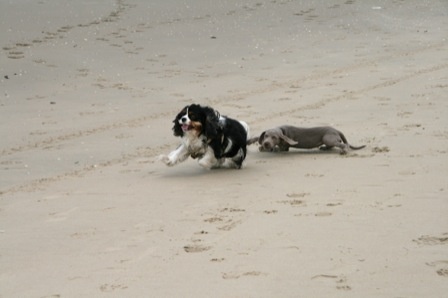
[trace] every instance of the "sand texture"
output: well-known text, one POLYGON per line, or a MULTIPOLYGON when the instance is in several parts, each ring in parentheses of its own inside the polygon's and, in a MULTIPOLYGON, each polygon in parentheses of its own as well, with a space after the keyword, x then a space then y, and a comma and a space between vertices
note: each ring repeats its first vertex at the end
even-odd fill
POLYGON ((398 297, 448 297, 448 1, 364 1, 358 0, 302 1, 279 0, 213 1, 199 0, 175 1, 111 0, 98 1, 0 0, 0 297, 398 297), (336 151, 293 150, 283 153, 259 152, 256 145, 250 145, 243 169, 203 170, 193 158, 169 168, 156 158, 175 149, 181 140, 172 135, 172 120, 181 109, 192 102, 211 106, 222 114, 248 122, 254 137, 264 130, 283 124, 307 127, 329 125, 342 130, 351 144, 367 147, 342 156, 336 151))

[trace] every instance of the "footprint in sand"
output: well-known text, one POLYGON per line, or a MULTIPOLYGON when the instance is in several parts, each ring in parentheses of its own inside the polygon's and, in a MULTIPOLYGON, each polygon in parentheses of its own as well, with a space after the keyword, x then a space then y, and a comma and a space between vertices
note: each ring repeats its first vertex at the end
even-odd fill
POLYGON ((49 214, 51 218, 47 219, 47 222, 56 222, 66 220, 70 214, 78 209, 78 207, 74 207, 76 208, 73 208, 63 212, 54 212, 49 214))
POLYGON ((426 264, 431 267, 435 267, 437 275, 444 277, 448 277, 448 260, 443 260, 445 261, 437 261, 429 263, 426 264))
POLYGON ((318 212, 314 214, 316 217, 327 217, 332 215, 332 213, 330 212, 318 212))
MULTIPOLYGON (((228 231, 232 230, 239 225, 242 221, 241 219, 237 220, 234 219, 234 216, 228 216, 226 214, 222 215, 215 215, 207 218, 202 221, 211 224, 220 224, 215 228, 220 231, 228 231)), ((211 246, 197 244, 203 241, 200 237, 210 233, 204 230, 202 230, 193 234, 195 235, 192 238, 192 244, 184 246, 183 249, 188 253, 194 253, 207 251, 211 249, 211 246)), ((220 213, 244 213, 246 210, 239 208, 226 208, 228 207, 217 210, 220 213)))
POLYGON ((385 146, 381 147, 376 147, 372 148, 372 152, 375 153, 386 153, 390 151, 389 147, 385 146))
POLYGON ((248 271, 250 272, 237 273, 233 272, 227 273, 223 273, 222 278, 225 279, 238 279, 242 277, 253 277, 265 275, 267 275, 259 271, 248 271))
POLYGON ((336 289, 341 290, 347 291, 351 290, 351 288, 348 284, 347 282, 347 278, 343 275, 334 275, 323 274, 314 276, 311 278, 312 280, 319 279, 334 280, 336 285, 336 289))
POLYGON ((225 214, 228 213, 239 213, 243 214, 246 210, 239 208, 223 208, 218 210, 219 214, 220 213, 225 215, 217 215, 204 219, 204 222, 211 223, 221 223, 222 225, 216 228, 219 230, 229 231, 233 229, 243 221, 241 220, 235 220, 235 216, 229 216, 225 214))
POLYGON ((118 284, 117 285, 111 284, 104 284, 100 286, 100 290, 103 292, 112 292, 116 290, 121 290, 129 288, 127 287, 129 286, 118 284))
POLYGON ((92 237, 96 235, 97 230, 96 228, 92 228, 90 229, 78 232, 76 232, 71 234, 70 237, 76 239, 84 239, 92 237))
POLYGON ((293 200, 288 200, 276 201, 279 203, 284 204, 288 204, 292 206, 305 206, 305 201, 303 200, 299 200, 299 198, 303 198, 309 195, 309 193, 289 193, 285 195, 287 196, 287 197, 292 199, 293 200))
POLYGON ((210 246, 206 246, 193 244, 194 245, 187 245, 183 247, 185 251, 185 252, 190 253, 195 253, 207 251, 211 249, 211 247, 210 246))
POLYGON ((21 59, 25 57, 24 53, 22 51, 14 50, 13 51, 9 51, 8 54, 8 58, 13 59, 21 59))
POLYGON ((213 217, 209 217, 211 218, 204 219, 204 222, 210 223, 221 222, 224 220, 220 217, 215 216, 213 217))
POLYGON ((434 236, 424 235, 418 238, 419 239, 414 239, 413 242, 415 242, 421 245, 444 245, 448 244, 448 233, 444 233, 440 236, 434 236))
POLYGON ((444 269, 440 269, 436 271, 438 275, 446 277, 448 277, 448 268, 442 268, 444 269))
POLYGON ((227 231, 229 231, 233 229, 242 222, 241 220, 235 221, 230 220, 230 221, 226 222, 228 223, 220 227, 217 227, 218 230, 227 231))

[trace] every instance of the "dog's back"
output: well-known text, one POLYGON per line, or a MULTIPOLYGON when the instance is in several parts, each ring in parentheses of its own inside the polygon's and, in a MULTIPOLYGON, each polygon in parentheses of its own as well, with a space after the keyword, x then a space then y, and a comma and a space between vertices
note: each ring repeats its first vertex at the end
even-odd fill
POLYGON ((283 133, 283 134, 287 136, 293 140, 299 143, 296 145, 291 145, 291 147, 306 149, 311 149, 323 145, 323 136, 330 134, 334 134, 336 136, 340 136, 341 132, 331 127, 327 126, 307 128, 296 127, 294 126, 285 125, 280 127, 283 133))

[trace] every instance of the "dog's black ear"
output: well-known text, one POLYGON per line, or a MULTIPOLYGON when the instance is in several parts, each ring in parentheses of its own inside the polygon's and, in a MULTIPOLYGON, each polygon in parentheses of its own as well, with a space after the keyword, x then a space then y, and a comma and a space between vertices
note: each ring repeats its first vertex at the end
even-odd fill
POLYGON ((265 134, 265 132, 266 131, 262 132, 263 133, 259 136, 258 143, 261 145, 263 142, 265 134))
POLYGON ((180 118, 185 114, 189 106, 187 105, 180 111, 173 121, 174 124, 172 128, 174 136, 177 136, 182 137, 183 135, 183 131, 180 124, 179 123, 180 118))
POLYGON ((219 113, 217 112, 213 109, 208 107, 204 107, 205 119, 204 124, 205 122, 204 132, 207 138, 209 139, 213 139, 217 138, 220 133, 219 118, 219 113))
POLYGON ((181 126, 177 120, 175 120, 177 119, 173 120, 174 124, 172 128, 174 136, 181 136, 179 137, 183 136, 183 132, 181 126))

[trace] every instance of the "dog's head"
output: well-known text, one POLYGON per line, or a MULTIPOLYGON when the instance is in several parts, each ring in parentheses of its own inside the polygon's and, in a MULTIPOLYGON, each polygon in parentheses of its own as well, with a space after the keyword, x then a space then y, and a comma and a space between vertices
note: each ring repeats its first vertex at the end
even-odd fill
POLYGON ((285 143, 289 145, 296 145, 299 143, 295 141, 286 136, 280 128, 273 128, 275 129, 270 129, 263 132, 260 136, 257 142, 261 145, 260 150, 265 151, 274 151, 275 146, 283 146, 286 144, 285 143))
POLYGON ((208 138, 214 138, 218 135, 219 131, 219 113, 213 109, 209 107, 201 106, 197 104, 192 104, 183 108, 176 117, 173 121, 174 123, 173 129, 174 135, 182 137, 187 133, 193 133, 198 136, 204 134, 208 138))

